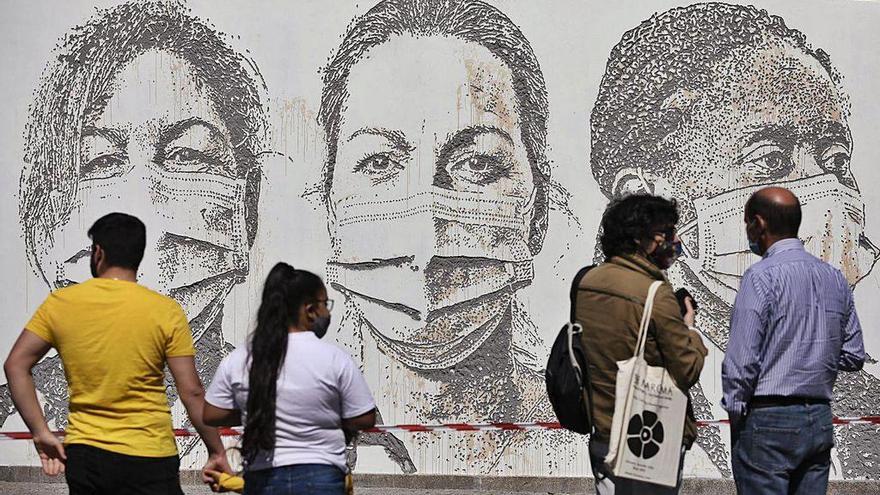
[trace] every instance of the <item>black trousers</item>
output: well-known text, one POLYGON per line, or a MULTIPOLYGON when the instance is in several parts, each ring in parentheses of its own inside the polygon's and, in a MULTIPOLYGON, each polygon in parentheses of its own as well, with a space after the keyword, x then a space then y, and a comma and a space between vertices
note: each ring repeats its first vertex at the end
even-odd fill
POLYGON ((179 474, 179 458, 175 456, 157 458, 132 456, 111 452, 94 447, 80 444, 72 444, 65 447, 67 458, 65 473, 70 495, 183 495, 180 485, 179 474))

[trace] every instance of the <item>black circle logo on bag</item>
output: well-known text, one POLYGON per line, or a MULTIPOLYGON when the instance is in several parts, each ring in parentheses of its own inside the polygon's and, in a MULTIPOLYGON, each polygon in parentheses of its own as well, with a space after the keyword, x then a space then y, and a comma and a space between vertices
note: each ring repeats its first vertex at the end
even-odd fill
POLYGON ((635 455, 645 459, 649 459, 655 456, 660 450, 660 446, 664 440, 664 429, 662 423, 658 419, 656 413, 649 411, 643 411, 642 414, 637 414, 631 417, 628 424, 627 431, 627 444, 630 451, 635 455))

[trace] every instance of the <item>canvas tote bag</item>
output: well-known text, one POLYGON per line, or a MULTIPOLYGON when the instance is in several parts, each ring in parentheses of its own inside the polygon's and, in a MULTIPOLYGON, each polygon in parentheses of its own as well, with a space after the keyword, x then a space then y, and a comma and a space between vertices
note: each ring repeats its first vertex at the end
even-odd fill
POLYGON ((645 345, 652 312, 654 297, 662 282, 657 280, 650 286, 643 312, 635 354, 631 359, 617 362, 618 368, 616 387, 616 398, 610 438, 609 452, 605 460, 615 476, 673 487, 677 484, 687 400, 686 396, 677 386, 665 368, 648 365, 644 358, 645 345))

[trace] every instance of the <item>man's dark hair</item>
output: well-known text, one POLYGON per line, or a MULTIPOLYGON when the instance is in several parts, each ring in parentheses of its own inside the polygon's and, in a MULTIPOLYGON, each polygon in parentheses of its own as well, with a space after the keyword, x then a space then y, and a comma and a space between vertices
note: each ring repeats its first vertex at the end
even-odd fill
POLYGON ((758 214, 767 222, 767 232, 773 235, 784 238, 793 238, 797 237, 802 218, 801 206, 796 197, 794 204, 782 204, 773 201, 759 191, 750 197, 745 206, 746 221, 753 221, 758 214))
POLYGON ((118 212, 108 214, 97 220, 88 231, 88 235, 92 241, 93 246, 100 246, 104 252, 106 262, 108 266, 137 270, 143 258, 146 244, 146 229, 144 223, 134 216, 118 212))
POLYGON ((751 6, 719 3, 702 3, 672 9, 660 14, 656 14, 625 34, 611 52, 591 116, 591 166, 594 177, 605 195, 610 198, 616 193, 612 189, 618 173, 627 167, 640 168, 647 172, 670 170, 678 159, 677 149, 666 138, 677 131, 688 118, 687 112, 673 106, 667 108, 663 102, 680 90, 696 92, 712 86, 717 75, 713 70, 718 64, 749 51, 759 49, 773 39, 785 40, 814 58, 822 65, 836 84, 840 81, 827 53, 820 49, 813 49, 800 31, 787 27, 783 19, 751 6))
POLYGON ((677 203, 674 199, 670 200, 657 196, 646 194, 633 194, 611 202, 606 209, 602 217, 600 241, 602 252, 606 260, 616 256, 636 253, 639 248, 638 241, 651 237, 654 231, 667 229, 676 225, 679 219, 677 203))

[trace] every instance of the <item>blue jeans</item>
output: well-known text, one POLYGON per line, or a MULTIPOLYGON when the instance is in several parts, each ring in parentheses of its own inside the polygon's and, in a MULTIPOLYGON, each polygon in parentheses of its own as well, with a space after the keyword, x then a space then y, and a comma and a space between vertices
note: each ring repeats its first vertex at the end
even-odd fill
POLYGON ((269 469, 246 472, 244 495, 344 495, 345 486, 344 481, 345 474, 337 466, 321 464, 298 464, 269 469))
POLYGON ((831 407, 826 404, 812 404, 768 407, 752 409, 737 425, 732 425, 732 467, 738 494, 792 494, 801 495, 826 494, 831 461, 830 453, 834 443, 834 436, 831 407))

